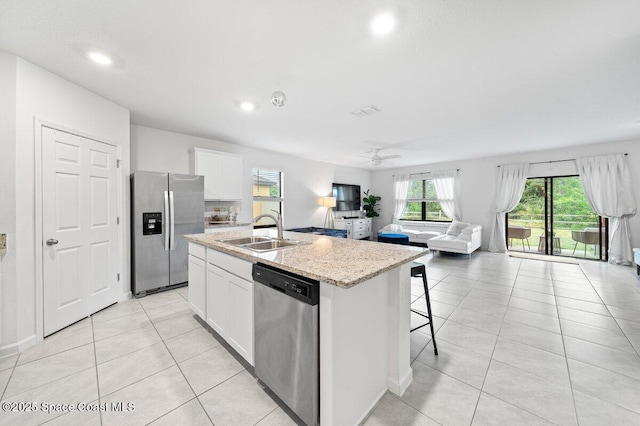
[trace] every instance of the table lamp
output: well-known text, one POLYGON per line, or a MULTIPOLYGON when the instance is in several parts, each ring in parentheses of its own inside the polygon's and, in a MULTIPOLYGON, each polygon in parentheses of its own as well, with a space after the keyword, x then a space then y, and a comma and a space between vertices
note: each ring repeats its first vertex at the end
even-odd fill
POLYGON ((322 197, 321 202, 322 200, 322 206, 326 207, 327 209, 324 226, 326 228, 334 228, 334 218, 332 208, 336 206, 336 197, 322 197))

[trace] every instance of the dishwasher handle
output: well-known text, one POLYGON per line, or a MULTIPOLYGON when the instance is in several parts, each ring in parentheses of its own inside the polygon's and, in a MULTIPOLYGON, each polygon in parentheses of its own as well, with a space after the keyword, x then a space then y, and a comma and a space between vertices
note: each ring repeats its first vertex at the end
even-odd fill
POLYGON ((275 290, 286 294, 286 290, 283 288, 271 285, 270 287, 275 290))

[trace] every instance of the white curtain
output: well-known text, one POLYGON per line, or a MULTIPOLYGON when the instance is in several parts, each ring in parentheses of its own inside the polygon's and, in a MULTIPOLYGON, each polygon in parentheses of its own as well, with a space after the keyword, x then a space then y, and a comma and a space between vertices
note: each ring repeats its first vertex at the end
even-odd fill
POLYGON ((598 215, 609 218, 609 263, 630 265, 633 261, 633 253, 630 239, 629 220, 636 212, 636 207, 632 191, 632 183, 627 165, 623 154, 581 158, 576 159, 577 169, 587 198, 592 208, 598 215))
POLYGON ((447 217, 456 220, 461 220, 461 217, 456 195, 456 185, 458 170, 453 170, 449 171, 432 172, 432 181, 436 190, 438 200, 443 211, 447 217))
POLYGON ((489 251, 496 252, 504 252, 507 250, 504 231, 505 229, 505 214, 511 211, 519 204, 527 179, 529 164, 514 164, 512 165, 503 165, 499 167, 498 172, 494 205, 495 219, 492 224, 489 246, 489 251))
POLYGON ((392 219, 392 223, 397 223, 402 216, 406 207, 408 191, 410 182, 410 175, 398 175, 394 177, 394 196, 395 202, 394 207, 394 211, 392 219))

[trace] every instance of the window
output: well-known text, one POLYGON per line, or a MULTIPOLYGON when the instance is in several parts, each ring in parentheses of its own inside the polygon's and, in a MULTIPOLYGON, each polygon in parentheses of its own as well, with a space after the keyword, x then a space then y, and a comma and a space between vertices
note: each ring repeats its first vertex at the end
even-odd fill
MULTIPOLYGON (((283 193, 282 186, 283 173, 279 171, 257 169, 253 169, 253 217, 263 214, 270 214, 275 215, 274 210, 282 214, 283 193)), ((263 218, 254 225, 257 227, 276 227, 275 223, 268 218, 263 218)))
POLYGON ((410 182, 407 197, 407 203, 403 214, 401 220, 428 221, 451 221, 451 219, 444 214, 441 208, 433 182, 429 179, 415 180, 410 182))

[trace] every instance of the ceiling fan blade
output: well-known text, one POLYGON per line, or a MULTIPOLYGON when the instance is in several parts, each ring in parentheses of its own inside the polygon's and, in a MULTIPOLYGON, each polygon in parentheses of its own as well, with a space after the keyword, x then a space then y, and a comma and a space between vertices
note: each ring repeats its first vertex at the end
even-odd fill
POLYGON ((389 155, 380 157, 381 160, 385 160, 395 158, 400 158, 401 156, 396 154, 394 155, 389 155))

